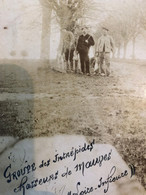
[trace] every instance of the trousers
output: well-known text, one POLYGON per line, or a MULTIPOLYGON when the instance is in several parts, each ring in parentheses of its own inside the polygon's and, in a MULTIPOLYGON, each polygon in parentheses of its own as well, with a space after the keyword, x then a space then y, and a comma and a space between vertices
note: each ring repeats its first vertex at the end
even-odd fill
POLYGON ((69 67, 69 63, 68 63, 70 60, 70 69, 73 70, 73 59, 74 49, 66 49, 65 52, 65 56, 66 66, 68 67, 66 67, 68 71, 69 67))
POLYGON ((101 73, 103 73, 107 75, 108 77, 110 73, 110 53, 108 52, 100 52, 98 58, 99 59, 98 62, 101 73), (104 62, 105 60, 105 70, 103 67, 104 63, 103 65, 104 62))
POLYGON ((82 73, 90 73, 89 60, 88 52, 82 52, 84 53, 79 53, 80 56, 81 70, 82 73))

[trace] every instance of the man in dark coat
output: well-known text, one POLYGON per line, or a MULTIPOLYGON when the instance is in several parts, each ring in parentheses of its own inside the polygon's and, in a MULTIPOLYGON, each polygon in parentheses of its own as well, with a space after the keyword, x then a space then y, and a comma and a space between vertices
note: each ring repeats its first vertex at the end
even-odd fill
POLYGON ((80 56, 81 67, 81 71, 83 75, 85 72, 89 77, 90 73, 89 60, 89 55, 88 57, 90 47, 94 45, 95 44, 92 36, 87 33, 88 28, 86 26, 82 28, 82 35, 79 37, 77 46, 77 50, 80 56), (85 67, 83 66, 86 66, 86 72, 85 71, 85 67))

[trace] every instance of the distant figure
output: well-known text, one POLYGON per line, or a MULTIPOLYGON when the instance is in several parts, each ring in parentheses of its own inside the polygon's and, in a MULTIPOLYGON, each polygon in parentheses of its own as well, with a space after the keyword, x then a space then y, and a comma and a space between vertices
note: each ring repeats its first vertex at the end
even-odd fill
POLYGON ((63 32, 62 49, 62 55, 64 55, 65 62, 66 66, 66 71, 68 72, 69 70, 73 71, 73 61, 74 45, 74 36, 72 32, 70 31, 65 30, 67 29, 63 29, 62 32, 63 32))
POLYGON ((98 57, 98 63, 99 67, 97 73, 101 74, 103 77, 104 75, 109 76, 110 74, 110 53, 113 52, 114 52, 114 43, 113 39, 109 34, 108 36, 108 31, 110 31, 106 28, 104 27, 102 28, 103 32, 102 35, 98 40, 97 44, 95 48, 95 54, 97 59, 98 57), (104 71, 103 64, 105 60, 105 69, 104 71))
POLYGON ((81 73, 84 74, 86 73, 89 77, 90 75, 89 59, 89 48, 95 44, 94 41, 93 37, 87 33, 88 28, 85 25, 82 29, 82 35, 79 37, 77 46, 77 50, 80 56, 81 68, 81 73), (85 64, 86 66, 86 72, 85 69, 85 64))

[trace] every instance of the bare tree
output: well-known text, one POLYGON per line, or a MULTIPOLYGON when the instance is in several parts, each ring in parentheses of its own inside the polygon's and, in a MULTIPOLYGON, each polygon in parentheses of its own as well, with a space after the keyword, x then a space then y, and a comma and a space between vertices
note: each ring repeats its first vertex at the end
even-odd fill
POLYGON ((56 18, 57 23, 59 24, 61 28, 66 28, 71 31, 73 31, 77 20, 81 17, 82 17, 82 10, 84 2, 83 0, 45 0, 44 6, 49 8, 51 7, 53 11, 56 18))
POLYGON ((146 29, 146 1, 145 0, 141 0, 140 7, 139 5, 140 14, 140 18, 141 26, 145 31, 146 29))
POLYGON ((110 11, 108 12, 108 16, 103 23, 104 25, 109 26, 110 30, 111 28, 111 33, 113 36, 115 40, 117 48, 118 48, 118 58, 120 54, 120 49, 123 44, 124 51, 123 56, 124 59, 126 57, 127 45, 129 41, 133 41, 132 57, 135 58, 135 40, 137 36, 141 31, 140 24, 140 17, 139 4, 137 0, 126 1, 122 0, 120 1, 118 1, 118 3, 114 5, 110 11))

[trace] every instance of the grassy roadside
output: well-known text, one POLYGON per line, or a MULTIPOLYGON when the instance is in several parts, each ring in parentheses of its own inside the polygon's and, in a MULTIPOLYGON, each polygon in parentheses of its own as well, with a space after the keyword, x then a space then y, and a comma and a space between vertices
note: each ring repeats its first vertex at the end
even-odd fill
MULTIPOLYGON (((3 112, 1 114, 1 134, 18 136, 21 138, 30 137, 51 136, 57 134, 73 134, 91 136, 96 138, 97 143, 108 143, 114 145, 125 161, 129 164, 134 164, 136 167, 136 173, 140 182, 144 185, 146 182, 144 179, 144 174, 145 158, 144 154, 145 150, 145 131, 146 127, 145 118, 146 114, 145 112, 146 102, 144 98, 133 96, 133 90, 131 87, 131 91, 125 90, 121 84, 119 76, 120 70, 118 66, 116 68, 118 74, 111 77, 89 77, 81 75, 69 74, 60 73, 56 71, 52 71, 47 65, 40 67, 31 66, 33 63, 37 66, 36 62, 28 61, 25 67, 28 73, 27 77, 23 71, 23 77, 18 78, 16 72, 11 71, 4 69, 1 73, 8 73, 8 76, 4 84, 2 78, 0 81, 1 86, 0 89, 2 94, 6 93, 7 97, 0 101, 0 107, 3 112), (19 96, 20 93, 24 95, 19 96)), ((19 70, 18 74, 23 70, 19 70)))

